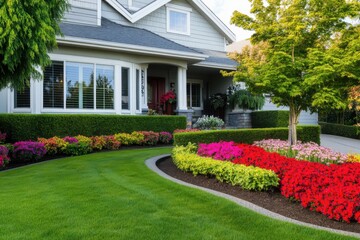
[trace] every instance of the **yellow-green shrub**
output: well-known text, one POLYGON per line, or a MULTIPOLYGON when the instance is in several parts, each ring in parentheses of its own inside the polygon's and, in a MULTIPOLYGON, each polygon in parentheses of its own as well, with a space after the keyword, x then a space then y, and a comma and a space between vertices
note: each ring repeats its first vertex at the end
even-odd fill
POLYGON ((144 135, 142 133, 134 131, 130 134, 126 133, 122 133, 116 134, 114 135, 115 139, 121 143, 123 145, 140 145, 144 139, 144 135))
POLYGON ((48 139, 44 138, 38 138, 38 140, 36 141, 43 143, 47 151, 47 155, 52 155, 61 154, 68 144, 65 140, 56 136, 48 139))
POLYGON ((353 163, 360 163, 360 154, 349 154, 346 162, 353 163))
POLYGON ((211 158, 198 156, 195 152, 197 148, 192 144, 188 144, 188 146, 176 146, 172 152, 173 163, 180 169, 184 171, 193 173, 195 176, 199 174, 215 176, 220 181, 230 183, 235 186, 236 185, 240 186, 244 189, 249 190, 266 190, 279 186, 279 179, 273 171, 251 166, 236 164, 226 161, 215 160, 211 158))

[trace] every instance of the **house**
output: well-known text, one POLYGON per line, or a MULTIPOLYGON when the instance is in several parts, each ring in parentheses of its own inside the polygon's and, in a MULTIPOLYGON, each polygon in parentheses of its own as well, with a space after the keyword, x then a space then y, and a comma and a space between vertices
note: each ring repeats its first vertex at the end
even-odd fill
POLYGON ((70 0, 71 7, 65 15, 61 25, 62 35, 57 38, 58 48, 49 53, 52 64, 44 69, 42 82, 31 80, 30 87, 22 92, 5 88, 0 93, 0 112, 15 113, 91 113, 114 114, 142 114, 151 109, 158 110, 161 96, 170 89, 174 89, 177 95, 176 112, 181 115, 201 115, 204 108, 204 99, 217 92, 225 92, 227 86, 231 83, 231 79, 224 79, 219 71, 236 69, 236 63, 226 57, 225 46, 235 41, 235 35, 206 6, 201 0, 70 0))

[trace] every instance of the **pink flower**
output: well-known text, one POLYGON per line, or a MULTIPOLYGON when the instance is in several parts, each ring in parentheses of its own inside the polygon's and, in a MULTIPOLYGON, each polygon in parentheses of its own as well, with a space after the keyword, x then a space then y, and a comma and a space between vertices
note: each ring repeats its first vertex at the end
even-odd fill
POLYGON ((241 157, 243 153, 242 149, 237 146, 236 146, 234 142, 224 142, 222 141, 217 143, 203 144, 199 144, 198 151, 198 155, 203 156, 211 157, 218 160, 226 160, 230 161, 234 159, 235 158, 241 157))

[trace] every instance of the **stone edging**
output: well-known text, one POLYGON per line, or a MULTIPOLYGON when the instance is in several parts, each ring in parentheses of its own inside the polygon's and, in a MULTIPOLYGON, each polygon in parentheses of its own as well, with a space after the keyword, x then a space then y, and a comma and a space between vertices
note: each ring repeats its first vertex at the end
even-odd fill
POLYGON ((157 156, 149 159, 145 161, 146 166, 159 175, 167 179, 179 184, 190 187, 202 190, 217 196, 225 198, 232 201, 241 206, 266 216, 279 220, 296 224, 316 229, 328 231, 334 233, 360 238, 360 234, 356 233, 339 230, 319 226, 303 222, 286 217, 263 208, 256 205, 252 203, 232 196, 227 194, 223 193, 210 189, 187 183, 180 180, 172 177, 163 172, 156 166, 156 162, 166 157, 170 157, 170 154, 165 154, 163 155, 157 156))

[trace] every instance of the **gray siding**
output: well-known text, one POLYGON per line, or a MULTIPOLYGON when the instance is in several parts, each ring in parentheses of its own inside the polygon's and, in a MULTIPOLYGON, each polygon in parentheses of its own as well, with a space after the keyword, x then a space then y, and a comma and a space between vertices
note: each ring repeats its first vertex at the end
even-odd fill
MULTIPOLYGON (((316 113, 311 114, 308 112, 303 111, 300 113, 299 120, 299 124, 312 124, 317 125, 318 123, 318 114, 316 113)), ((289 108, 287 107, 278 107, 270 101, 270 98, 266 98, 266 101, 264 106, 262 110, 289 110, 289 108)))
POLYGON ((120 24, 146 29, 178 43, 189 47, 221 51, 225 51, 224 37, 194 8, 184 0, 174 0, 169 3, 192 8, 190 19, 191 24, 190 29, 190 36, 186 35, 176 34, 167 32, 166 23, 166 7, 164 6, 160 8, 136 22, 137 23, 132 24, 118 13, 110 6, 107 3, 103 2, 102 7, 102 16, 120 24))
POLYGON ((138 8, 142 8, 149 4, 153 2, 155 0, 133 0, 133 7, 138 8))
POLYGON ((65 14, 63 21, 66 22, 70 22, 86 24, 97 25, 97 0, 93 0, 77 1, 73 0, 68 2, 71 4, 71 5, 69 9, 65 14))
POLYGON ((123 6, 123 7, 127 8, 128 6, 128 0, 115 0, 123 6))

